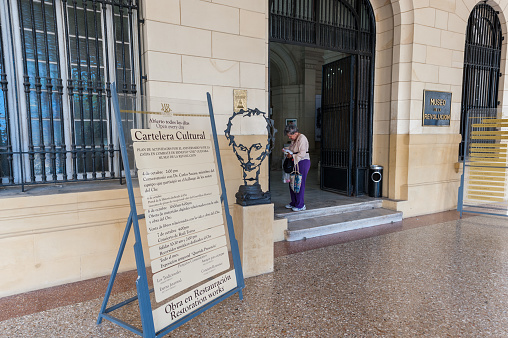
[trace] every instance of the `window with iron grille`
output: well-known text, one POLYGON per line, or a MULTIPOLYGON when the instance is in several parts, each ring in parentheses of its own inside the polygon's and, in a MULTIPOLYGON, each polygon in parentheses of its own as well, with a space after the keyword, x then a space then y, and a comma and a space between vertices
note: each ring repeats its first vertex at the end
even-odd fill
POLYGON ((111 85, 115 81, 118 92, 137 95, 139 81, 138 0, 0 0, 0 28, 1 32, 0 49, 0 174, 2 185, 30 184, 119 178, 121 174, 120 156, 111 110, 111 85))
POLYGON ((500 66, 502 42, 503 40, 501 23, 496 11, 492 7, 485 3, 478 3, 473 9, 469 17, 466 32, 466 36, 464 56, 463 81, 462 91, 461 114, 461 130, 462 139, 459 150, 459 158, 462 159, 465 152, 464 148, 468 125, 467 122, 468 111, 474 111, 475 116, 482 117, 495 117, 498 104, 499 78, 501 74, 500 66))

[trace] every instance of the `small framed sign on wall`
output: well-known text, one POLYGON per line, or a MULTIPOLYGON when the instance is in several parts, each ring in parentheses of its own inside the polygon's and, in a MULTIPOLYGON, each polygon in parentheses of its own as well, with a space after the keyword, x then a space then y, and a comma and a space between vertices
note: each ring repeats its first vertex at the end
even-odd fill
POLYGON ((450 126, 451 114, 451 105, 452 93, 448 92, 432 91, 424 90, 423 107, 422 126, 450 126))
POLYGON ((234 104, 234 108, 233 111, 237 113, 241 110, 247 110, 247 90, 235 89, 233 91, 234 104))
POLYGON ((297 124, 297 119, 295 118, 288 118, 290 119, 285 119, 285 123, 286 127, 288 125, 294 125, 296 128, 297 124))

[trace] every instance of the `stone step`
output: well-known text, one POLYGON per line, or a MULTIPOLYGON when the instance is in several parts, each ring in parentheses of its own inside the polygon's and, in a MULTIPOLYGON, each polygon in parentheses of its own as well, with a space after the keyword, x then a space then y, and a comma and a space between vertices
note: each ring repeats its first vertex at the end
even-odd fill
POLYGON ((369 200, 371 201, 366 201, 332 206, 319 208, 296 212, 292 211, 288 209, 286 213, 279 213, 275 214, 276 217, 285 218, 290 222, 318 217, 341 214, 355 211, 368 210, 379 208, 381 208, 382 204, 382 200, 369 200))
POLYGON ((327 235, 384 224, 402 221, 402 212, 398 212, 382 208, 370 209, 366 210, 356 211, 310 218, 295 220, 288 223, 288 228, 285 232, 285 237, 286 241, 294 241, 327 235))

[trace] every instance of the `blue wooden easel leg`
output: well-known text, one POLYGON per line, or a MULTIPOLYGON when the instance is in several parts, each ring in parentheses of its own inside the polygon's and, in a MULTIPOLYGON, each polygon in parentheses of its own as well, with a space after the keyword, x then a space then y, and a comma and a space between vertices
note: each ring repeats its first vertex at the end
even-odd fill
POLYGON ((136 281, 137 290, 140 313, 143 330, 143 338, 151 338, 155 337, 155 332, 153 318, 148 285, 147 280, 145 264, 144 259, 142 253, 142 247, 139 243, 135 243, 134 247, 136 263, 138 271, 138 277, 136 281))
POLYGON ((112 271, 107 289, 105 295, 97 321, 97 325, 102 323, 102 314, 105 312, 107 305, 118 270, 124 250, 130 231, 132 223, 132 213, 130 213, 127 222, 119 249, 114 266, 112 271))

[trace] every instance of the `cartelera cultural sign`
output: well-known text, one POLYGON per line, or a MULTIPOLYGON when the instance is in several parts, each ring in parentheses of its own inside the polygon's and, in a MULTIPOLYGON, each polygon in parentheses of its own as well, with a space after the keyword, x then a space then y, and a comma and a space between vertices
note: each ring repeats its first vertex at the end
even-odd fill
POLYGON ((451 102, 452 94, 448 92, 430 91, 424 90, 423 117, 423 126, 450 126, 451 112, 451 102))
POLYGON ((237 286, 234 269, 211 280, 174 299, 167 300, 180 292, 229 269, 230 265, 221 201, 211 140, 208 133, 202 130, 197 131, 158 129, 134 129, 131 133, 145 216, 156 303, 166 302, 153 311, 155 327, 158 331, 237 286))

